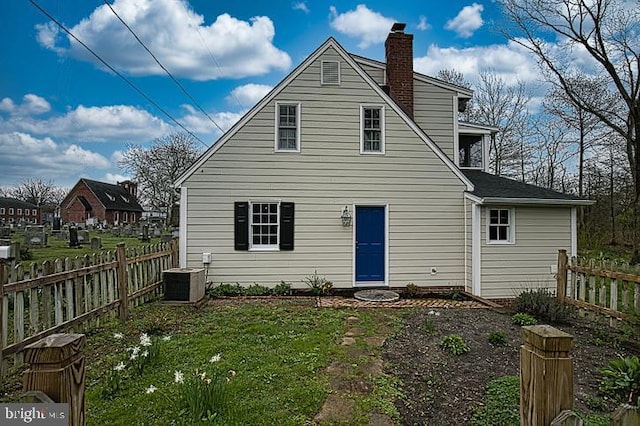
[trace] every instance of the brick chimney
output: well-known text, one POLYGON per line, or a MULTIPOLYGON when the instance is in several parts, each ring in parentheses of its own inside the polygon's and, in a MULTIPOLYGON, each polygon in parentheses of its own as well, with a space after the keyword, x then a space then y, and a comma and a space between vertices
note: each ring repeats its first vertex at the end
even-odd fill
POLYGON ((401 23, 394 23, 385 43, 386 67, 386 76, 390 94, 411 117, 413 117, 414 104, 413 75, 413 35, 403 33, 407 24, 401 23))

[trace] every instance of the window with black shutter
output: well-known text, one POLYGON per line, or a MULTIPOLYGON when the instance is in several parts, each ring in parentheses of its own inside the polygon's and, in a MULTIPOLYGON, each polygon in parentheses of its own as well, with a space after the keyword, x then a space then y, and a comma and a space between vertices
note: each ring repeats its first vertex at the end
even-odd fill
POLYGON ((249 250, 249 235, 248 231, 249 217, 248 219, 249 206, 249 202, 234 202, 234 242, 235 250, 249 250))
POLYGON ((236 250, 247 250, 265 251, 294 250, 294 203, 288 202, 235 202, 234 222, 235 226, 234 238, 236 250))

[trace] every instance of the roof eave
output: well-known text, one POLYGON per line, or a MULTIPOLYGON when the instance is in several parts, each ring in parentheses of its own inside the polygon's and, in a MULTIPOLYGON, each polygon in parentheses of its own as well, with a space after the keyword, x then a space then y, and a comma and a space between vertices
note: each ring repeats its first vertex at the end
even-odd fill
POLYGON ((497 197, 479 197, 480 204, 487 205, 507 204, 520 205, 543 205, 566 206, 586 206, 595 204, 595 201, 591 200, 571 199, 532 198, 519 198, 497 197))

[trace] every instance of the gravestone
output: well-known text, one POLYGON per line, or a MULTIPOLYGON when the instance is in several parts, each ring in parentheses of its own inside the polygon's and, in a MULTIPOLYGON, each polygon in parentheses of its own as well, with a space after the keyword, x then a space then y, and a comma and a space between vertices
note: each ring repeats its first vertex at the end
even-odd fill
POLYGON ((82 246, 81 245, 78 239, 78 232, 77 228, 73 227, 69 227, 69 247, 72 248, 79 248, 82 246))
POLYGON ((0 238, 0 246, 10 246, 11 244, 11 239, 4 238, 0 238))
POLYGON ((140 236, 139 237, 140 241, 145 242, 149 242, 151 239, 149 235, 149 226, 148 224, 144 224, 142 227, 140 236))
POLYGON ((89 232, 85 230, 78 230, 77 232, 77 236, 79 243, 86 243, 90 241, 89 232))
POLYGON ((91 243, 91 249, 101 249, 102 247, 101 238, 99 237, 93 237, 90 239, 91 243))
POLYGON ((153 231, 153 236, 157 238, 162 236, 161 230, 158 226, 154 226, 153 231))
POLYGON ((60 231, 61 229, 61 218, 59 217, 54 217, 53 220, 53 231, 60 231))
POLYGON ((5 239, 10 239, 11 237, 11 228, 9 227, 0 227, 0 238, 5 239))
POLYGON ((29 226, 25 231, 24 237, 25 239, 25 245, 28 247, 47 247, 47 238, 48 236, 44 229, 44 226, 29 226))
POLYGON ((170 242, 173 238, 174 237, 170 234, 162 234, 161 237, 161 241, 167 243, 165 242, 170 242))

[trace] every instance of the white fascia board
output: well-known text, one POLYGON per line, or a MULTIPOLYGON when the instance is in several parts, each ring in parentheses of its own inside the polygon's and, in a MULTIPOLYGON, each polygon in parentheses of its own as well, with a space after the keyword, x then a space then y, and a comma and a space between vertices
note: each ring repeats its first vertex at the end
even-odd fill
POLYGON ((469 193, 465 193, 464 196, 465 198, 470 200, 473 202, 478 204, 482 204, 483 200, 482 198, 469 193))
POLYGON ((510 198, 490 197, 481 198, 481 204, 485 205, 494 204, 505 204, 528 205, 538 205, 561 206, 593 205, 596 201, 588 200, 579 200, 557 199, 522 198, 510 198))
POLYGON ((497 127, 490 126, 477 123, 472 123, 463 121, 459 121, 459 125, 461 129, 464 129, 468 131, 475 130, 478 132, 493 133, 500 131, 497 127))

